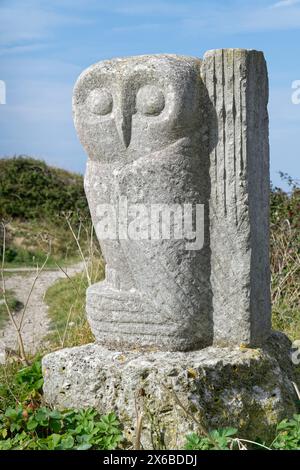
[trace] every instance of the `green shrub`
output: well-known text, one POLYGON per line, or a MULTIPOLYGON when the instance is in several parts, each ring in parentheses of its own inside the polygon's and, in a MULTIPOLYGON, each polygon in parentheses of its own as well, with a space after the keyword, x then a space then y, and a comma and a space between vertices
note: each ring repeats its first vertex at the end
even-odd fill
POLYGON ((271 237, 270 241, 271 247, 272 298, 273 316, 273 327, 284 332, 292 339, 299 339, 300 335, 300 308, 299 304, 300 288, 300 190, 297 182, 286 175, 282 173, 282 178, 288 183, 290 190, 286 192, 279 188, 272 188, 271 195, 271 237))
POLYGON ((272 444, 273 449, 290 450, 296 450, 294 449, 300 450, 300 415, 294 415, 293 419, 288 420, 286 419, 279 423, 277 427, 277 435, 275 439, 272 444))
POLYGON ((45 162, 25 156, 13 157, 15 158, 0 159, 0 218, 19 218, 25 220, 41 219, 45 218, 53 220, 61 213, 70 211, 76 213, 80 212, 88 216, 88 206, 83 187, 83 180, 82 176, 59 169, 48 166, 45 162))
POLYGON ((275 438, 272 443, 268 444, 258 442, 254 442, 244 439, 237 438, 237 429, 231 428, 223 428, 225 429, 211 431, 207 436, 200 435, 193 433, 186 436, 186 440, 184 448, 187 450, 235 450, 240 449, 247 450, 254 449, 277 450, 300 450, 300 415, 294 415, 292 419, 285 419, 277 425, 277 433, 275 438))
MULTIPOLYGON (((7 290, 6 293, 6 301, 9 308, 11 312, 16 312, 20 310, 23 306, 23 304, 17 299, 13 290, 7 290)), ((2 288, 0 288, 0 328, 2 328, 9 317, 8 316, 7 308, 5 304, 4 299, 2 288)))
POLYGON ((43 450, 67 450, 74 449, 78 450, 97 449, 115 449, 122 437, 119 423, 114 413, 111 413, 105 416, 101 416, 94 409, 60 411, 42 407, 34 410, 20 406, 7 408, 4 414, 0 415, 0 450, 24 449, 43 450))
MULTIPOLYGON (((40 266, 44 264, 47 255, 43 252, 27 250, 23 248, 17 247, 11 247, 5 250, 5 261, 11 265, 23 265, 28 267, 33 266, 33 267, 38 265, 40 266)), ((47 261, 47 265, 54 265, 55 261, 53 257, 50 256, 47 261)))
POLYGON ((300 228, 300 191, 299 182, 289 176, 285 173, 280 172, 281 179, 288 185, 290 191, 285 191, 278 187, 271 186, 270 199, 270 210, 271 226, 279 226, 282 222, 287 221, 291 228, 300 228))
POLYGON ((228 450, 232 441, 232 436, 235 436, 237 433, 237 429, 233 428, 223 428, 225 429, 212 431, 206 436, 201 436, 194 433, 186 436, 185 450, 228 450))
POLYGON ((0 393, 1 398, 0 427, 0 450, 26 449, 41 450, 62 450, 75 449, 79 450, 96 449, 112 449, 116 448, 122 437, 121 427, 114 413, 102 416, 95 410, 91 409, 79 410, 68 410, 58 411, 42 405, 42 391, 43 379, 40 359, 36 358, 30 366, 23 367, 18 364, 7 366, 1 366, 0 371, 1 386, 0 393))
POLYGON ((38 355, 33 361, 31 365, 25 367, 21 364, 15 361, 9 362, 5 365, 0 366, 0 412, 3 414, 8 407, 15 407, 16 403, 19 404, 21 403, 27 406, 35 407, 40 405, 41 396, 42 392, 43 380, 41 366, 41 361, 38 355))
MULTIPOLYGON (((52 252, 46 265, 53 266, 57 260, 60 264, 78 261, 78 248, 67 222, 71 224, 84 252, 88 249, 91 236, 91 220, 83 185, 83 176, 48 166, 45 162, 24 156, 11 158, 0 159, 0 219, 6 224, 6 239, 5 262, 12 266, 34 266, 42 264, 47 253, 52 252)), ((4 233, 2 224, 0 227, 0 254, 2 258, 4 233)))

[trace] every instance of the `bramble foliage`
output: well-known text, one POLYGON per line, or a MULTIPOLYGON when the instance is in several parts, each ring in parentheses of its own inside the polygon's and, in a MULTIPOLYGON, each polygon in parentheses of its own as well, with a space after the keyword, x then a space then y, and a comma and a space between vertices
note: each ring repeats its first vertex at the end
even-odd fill
POLYGON ((120 425, 114 413, 102 416, 94 409, 58 411, 41 405, 42 401, 42 388, 43 382, 40 359, 36 359, 32 365, 18 370, 10 377, 10 381, 15 383, 16 388, 9 382, 2 386, 2 392, 11 394, 10 404, 0 412, 0 450, 26 449, 39 450, 64 450, 75 449, 79 450, 96 449, 112 449, 116 448, 122 437, 120 425), (16 397, 11 389, 15 389, 17 395, 16 397))
POLYGON ((294 415, 290 420, 286 419, 282 421, 277 425, 275 438, 271 444, 265 444, 239 439, 237 435, 237 429, 231 428, 227 428, 211 431, 208 436, 204 436, 193 433, 186 436, 185 450, 217 450, 258 449, 281 450, 300 450, 300 415, 294 415))
POLYGON ((16 403, 20 404, 21 403, 32 408, 38 407, 40 405, 43 382, 40 357, 38 355, 30 366, 22 367, 19 363, 15 362, 0 367, 0 413, 4 413, 8 407, 14 407, 16 403))
POLYGON ((233 428, 223 428, 225 429, 211 431, 208 436, 201 436, 194 433, 187 435, 186 438, 185 450, 228 450, 230 445, 232 441, 232 436, 235 436, 237 433, 237 429, 233 428))
POLYGON ((24 386, 26 391, 27 388, 28 392, 34 391, 40 393, 43 385, 43 380, 41 362, 38 358, 29 366, 27 366, 19 370, 16 375, 16 381, 18 385, 24 386))
POLYGON ((94 409, 60 411, 42 407, 31 410, 20 405, 15 408, 7 408, 4 414, 0 415, 0 450, 26 449, 39 450, 68 450, 73 449, 78 450, 99 449, 115 449, 122 437, 118 420, 115 415, 111 413, 105 416, 101 416, 94 409))
POLYGON ((300 450, 300 415, 294 415, 292 419, 288 420, 286 419, 279 423, 277 427, 277 434, 276 438, 273 442, 272 447, 275 449, 291 450, 295 449, 300 450))

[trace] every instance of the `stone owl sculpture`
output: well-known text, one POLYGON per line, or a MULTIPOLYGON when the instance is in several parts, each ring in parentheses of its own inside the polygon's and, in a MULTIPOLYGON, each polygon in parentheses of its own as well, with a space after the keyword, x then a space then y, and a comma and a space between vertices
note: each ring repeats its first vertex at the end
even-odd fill
MULTIPOLYGON (((201 123, 201 96, 200 59, 170 55, 158 55, 109 60, 95 64, 82 73, 75 86, 73 106, 75 126, 81 142, 89 157, 85 177, 85 189, 96 234, 100 221, 98 207, 106 204, 117 205, 120 197, 126 197, 128 205, 151 207, 160 204, 167 206, 189 204, 206 204, 209 190, 208 161, 204 148, 201 123)), ((207 346, 212 340, 211 297, 209 281, 209 251, 205 232, 202 250, 187 250, 185 239, 131 239, 117 236, 114 240, 98 238, 106 263, 106 280, 90 287, 87 292, 87 315, 97 342, 114 345, 119 343, 127 346, 154 347, 170 350, 187 350, 207 346)))
POLYGON ((223 346, 235 345, 260 346, 270 334, 270 280, 268 235, 269 161, 267 104, 268 100, 268 76, 262 52, 239 49, 222 49, 207 52, 203 59, 173 55, 140 56, 103 61, 90 67, 80 75, 75 87, 73 99, 74 122, 80 140, 88 156, 85 178, 85 189, 93 222, 106 263, 106 279, 87 289, 86 307, 88 319, 97 342, 108 347, 152 348, 183 351, 203 348, 212 344, 223 346), (204 208, 201 214, 202 243, 191 249, 191 236, 174 236, 184 221, 175 216, 176 211, 186 205, 204 208), (169 223, 173 236, 167 237, 153 232, 152 211, 162 206, 171 212, 169 223), (107 237, 103 228, 110 224, 115 228, 107 237))

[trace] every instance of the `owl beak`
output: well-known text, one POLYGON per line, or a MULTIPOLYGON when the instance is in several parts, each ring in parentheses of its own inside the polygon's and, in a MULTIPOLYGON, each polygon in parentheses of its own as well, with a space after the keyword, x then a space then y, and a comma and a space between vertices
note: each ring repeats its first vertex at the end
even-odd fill
POLYGON ((131 138, 131 123, 132 119, 131 115, 127 116, 127 115, 116 116, 116 125, 119 136, 121 140, 124 144, 127 149, 129 145, 131 138))

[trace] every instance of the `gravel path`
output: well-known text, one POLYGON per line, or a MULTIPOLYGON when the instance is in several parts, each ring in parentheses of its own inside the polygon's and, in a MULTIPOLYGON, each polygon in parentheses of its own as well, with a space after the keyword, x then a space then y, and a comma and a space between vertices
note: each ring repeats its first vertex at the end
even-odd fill
MULTIPOLYGON (((57 279, 66 277, 64 273, 60 270, 42 271, 36 282, 28 304, 23 322, 22 335, 26 352, 34 353, 40 348, 46 345, 44 339, 48 332, 50 320, 47 313, 47 306, 44 301, 45 292, 57 279)), ((12 275, 6 279, 6 289, 12 289, 17 299, 25 305, 28 296, 36 275, 36 271, 28 270, 26 274, 23 268, 21 274, 12 275)), ((17 343, 16 334, 13 325, 8 320, 3 329, 0 330, 0 355, 6 349, 17 350, 17 343)), ((64 269, 70 277, 71 276, 83 270, 83 263, 79 263, 64 269)), ((18 325, 21 320, 22 310, 14 315, 18 325)))

